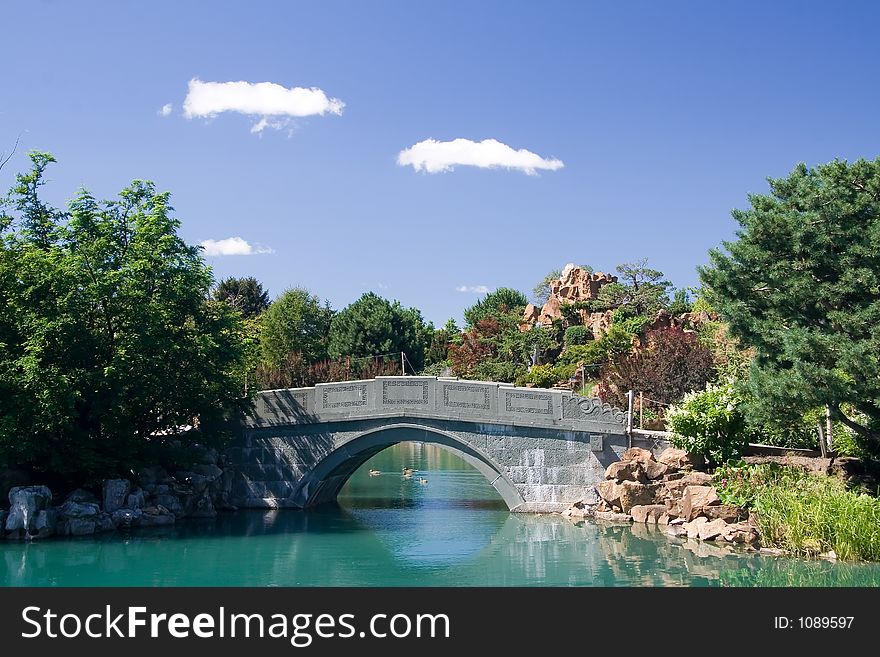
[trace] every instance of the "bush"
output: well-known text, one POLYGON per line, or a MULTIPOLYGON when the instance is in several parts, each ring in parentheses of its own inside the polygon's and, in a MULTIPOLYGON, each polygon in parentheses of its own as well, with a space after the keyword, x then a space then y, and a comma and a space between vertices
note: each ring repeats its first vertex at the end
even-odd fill
POLYGON ((600 396, 605 402, 620 406, 626 405, 626 390, 641 391, 651 400, 661 406, 677 402, 688 392, 702 389, 714 374, 712 352, 699 341, 693 333, 688 333, 677 327, 670 327, 651 331, 644 337, 645 347, 624 355, 603 368, 600 383, 600 396))
POLYGON ((713 464, 719 464, 739 456, 747 444, 747 438, 744 428, 744 419, 740 408, 742 400, 731 382, 719 385, 707 385, 705 390, 687 394, 679 405, 669 407, 666 416, 668 428, 675 434, 671 439, 674 445, 689 452, 705 456, 713 464))
POLYGON ((815 556, 833 549, 839 559, 880 561, 880 500, 871 496, 848 491, 842 481, 833 477, 811 474, 799 469, 769 464, 746 466, 740 464, 717 469, 715 474, 717 491, 722 502, 748 507, 756 513, 763 544, 780 548, 801 556, 815 556))
POLYGON ((579 325, 575 325, 566 329, 564 336, 564 344, 566 348, 575 345, 583 345, 594 339, 592 331, 589 327, 579 325))
POLYGON ((482 381, 492 381, 513 383, 526 371, 526 367, 518 364, 505 361, 486 361, 475 365, 471 378, 482 381))

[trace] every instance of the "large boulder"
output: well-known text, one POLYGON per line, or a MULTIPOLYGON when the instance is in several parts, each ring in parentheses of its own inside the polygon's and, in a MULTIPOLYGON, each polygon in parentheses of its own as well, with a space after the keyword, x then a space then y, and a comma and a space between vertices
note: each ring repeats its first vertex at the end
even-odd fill
POLYGON ((142 509, 145 505, 145 492, 140 488, 136 488, 127 495, 125 504, 125 508, 132 509, 142 509))
POLYGON ((625 451, 621 458, 621 461, 636 461, 644 463, 651 462, 655 460, 651 451, 637 447, 631 447, 625 451))
POLYGON ((217 513, 209 493, 203 492, 202 494, 193 496, 187 500, 185 507, 185 516, 192 518, 212 518, 216 517, 217 513))
POLYGON ((29 538, 34 539, 46 538, 55 534, 57 523, 57 513, 56 509, 50 507, 37 512, 29 538))
POLYGON ((611 511, 596 511, 594 514, 594 518, 600 521, 616 523, 628 523, 632 522, 632 517, 628 514, 611 511))
POLYGON ((727 504, 719 504, 704 507, 701 514, 710 520, 721 519, 728 523, 736 523, 747 519, 748 515, 747 511, 733 505, 727 504))
POLYGON ((179 471, 175 473, 175 478, 180 486, 180 492, 189 493, 199 495, 206 490, 210 482, 209 478, 192 471, 179 471))
POLYGON ((698 538, 701 526, 708 522, 705 517, 699 517, 680 526, 685 529, 688 538, 698 538))
POLYGON ((689 486, 707 486, 712 484, 713 480, 713 476, 700 472, 690 472, 685 475, 677 479, 664 481, 663 484, 669 498, 676 499, 681 499, 685 488, 689 486))
POLYGON ((657 523, 660 517, 665 514, 666 510, 665 505, 636 505, 631 508, 630 513, 633 519, 634 523, 657 523))
MULTIPOLYGON (((10 507, 5 523, 6 530, 14 537, 22 538, 31 536, 36 533, 36 524, 39 513, 47 509, 52 501, 52 494, 47 486, 27 486, 25 487, 15 487, 10 490, 8 496, 10 507)), ((41 524, 44 531, 49 518, 43 517, 41 524)))
POLYGON ((111 514, 124 507, 127 496, 131 489, 131 483, 126 479, 113 479, 104 481, 103 486, 103 510, 111 514))
POLYGON ((612 480, 606 480, 596 484, 595 488, 600 497, 611 507, 621 507, 620 498, 623 488, 623 486, 612 480))
POLYGON ((184 514, 184 508, 180 500, 177 496, 170 493, 166 493, 162 494, 156 495, 151 498, 153 505, 163 507, 169 510, 173 514, 178 517, 182 517, 184 514))
POLYGON ((648 479, 640 463, 636 461, 617 461, 609 465, 605 472, 605 478, 609 480, 615 480, 619 482, 626 480, 647 483, 648 479))
POLYGON ((660 484, 643 484, 629 481, 625 481, 620 484, 621 488, 619 505, 625 513, 629 513, 633 506, 654 504, 660 484))
POLYGON ((681 502, 681 515, 686 521, 690 521, 702 515, 706 507, 721 504, 714 487, 708 486, 687 486, 684 490, 681 502))
POLYGON ((113 524, 117 528, 125 528, 136 527, 141 524, 141 519, 144 514, 140 509, 128 509, 122 508, 113 512, 111 517, 113 524))
POLYGON ((668 470, 668 466, 662 463, 651 461, 649 462, 643 462, 641 466, 648 480, 657 480, 663 478, 668 470))
POLYGON ((727 523, 722 519, 715 519, 717 520, 708 521, 699 525, 698 530, 698 539, 706 541, 716 539, 724 533, 727 527, 727 523))
POLYGON ((59 509, 59 520, 56 532, 61 535, 72 535, 77 536, 94 534, 98 529, 101 515, 99 507, 96 503, 86 502, 77 502, 69 498, 59 509))
POLYGON ((669 447, 660 454, 657 459, 658 462, 666 465, 672 469, 684 469, 691 465, 690 457, 687 451, 679 448, 669 447))

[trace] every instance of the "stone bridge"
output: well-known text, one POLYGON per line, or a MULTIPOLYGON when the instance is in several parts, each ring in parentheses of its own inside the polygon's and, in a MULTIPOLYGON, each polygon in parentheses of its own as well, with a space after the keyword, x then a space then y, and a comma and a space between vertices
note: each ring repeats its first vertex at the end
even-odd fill
POLYGON ((561 511, 577 500, 595 500, 594 484, 603 479, 604 469, 630 445, 624 413, 596 399, 586 398, 564 391, 515 387, 509 384, 478 382, 446 378, 406 376, 316 385, 312 388, 272 390, 258 393, 252 412, 234 427, 237 434, 225 455, 234 477, 232 504, 252 508, 304 508, 333 501, 349 477, 368 459, 389 446, 406 441, 433 443, 453 452, 482 472, 511 510, 539 512, 561 511))

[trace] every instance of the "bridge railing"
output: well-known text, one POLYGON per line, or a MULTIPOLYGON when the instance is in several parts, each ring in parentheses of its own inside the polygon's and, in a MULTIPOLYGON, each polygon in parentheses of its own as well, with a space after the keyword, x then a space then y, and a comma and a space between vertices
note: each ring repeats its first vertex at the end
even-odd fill
POLYGON ((257 395, 253 412, 246 420, 246 426, 259 427, 306 423, 341 421, 354 418, 404 416, 423 417, 509 424, 535 425, 621 434, 625 429, 625 414, 595 398, 584 398, 567 391, 516 387, 510 384, 464 380, 440 377, 397 376, 345 382, 320 384, 314 387, 263 391, 257 395))

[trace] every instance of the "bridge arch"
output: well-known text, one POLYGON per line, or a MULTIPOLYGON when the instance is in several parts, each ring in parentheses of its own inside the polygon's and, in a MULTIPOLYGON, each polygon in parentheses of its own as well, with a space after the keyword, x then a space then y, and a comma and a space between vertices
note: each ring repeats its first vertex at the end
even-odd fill
POLYGON ((364 431, 326 455, 304 476, 294 499, 301 507, 309 507, 335 502, 339 492, 354 472, 373 456, 387 448, 403 442, 420 442, 437 445, 457 454, 473 467, 482 473, 512 511, 526 501, 500 464, 451 433, 438 428, 404 422, 397 422, 364 431))

